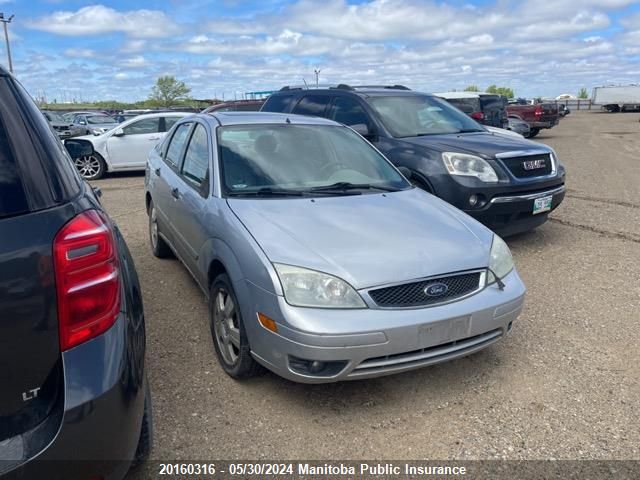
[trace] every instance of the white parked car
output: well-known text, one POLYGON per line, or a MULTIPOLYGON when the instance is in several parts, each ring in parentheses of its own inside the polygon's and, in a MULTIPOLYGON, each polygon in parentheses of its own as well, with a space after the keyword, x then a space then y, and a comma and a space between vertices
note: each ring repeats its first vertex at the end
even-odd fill
POLYGON ((181 118, 191 114, 186 112, 162 112, 137 116, 120 124, 118 127, 96 136, 91 135, 75 137, 73 141, 82 140, 89 141, 95 150, 94 154, 74 159, 74 163, 81 176, 88 180, 94 180, 100 178, 108 171, 144 170, 149 152, 164 136, 169 129, 181 118))

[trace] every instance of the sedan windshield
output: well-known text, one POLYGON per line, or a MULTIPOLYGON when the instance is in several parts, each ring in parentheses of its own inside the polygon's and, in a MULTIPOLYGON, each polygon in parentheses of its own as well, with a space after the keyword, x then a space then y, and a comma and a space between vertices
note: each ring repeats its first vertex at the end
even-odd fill
POLYGON ((485 131, 480 125, 466 115, 443 100, 433 96, 419 95, 389 96, 369 97, 368 101, 379 115, 383 123, 393 136, 398 138, 442 134, 450 134, 485 131))
POLYGON ((358 135, 346 127, 325 125, 261 124, 224 126, 217 129, 222 183, 225 194, 231 196, 298 197, 302 195, 347 195, 406 189, 411 186, 380 153, 358 135))
POLYGON ((104 115, 98 115, 94 116, 88 116, 86 121, 90 124, 104 124, 117 123, 117 122, 114 118, 104 115))

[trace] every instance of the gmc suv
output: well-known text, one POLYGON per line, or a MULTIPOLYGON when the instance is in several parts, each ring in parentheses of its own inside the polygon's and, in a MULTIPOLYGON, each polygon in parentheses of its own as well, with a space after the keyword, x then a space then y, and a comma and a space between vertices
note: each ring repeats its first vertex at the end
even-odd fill
POLYGON ((415 185, 449 202, 504 236, 530 230, 544 223, 550 212, 559 206, 565 196, 565 170, 552 148, 517 137, 491 133, 468 116, 436 96, 413 91, 403 86, 371 86, 357 87, 341 84, 334 87, 311 89, 304 87, 284 87, 269 97, 261 111, 288 113, 326 117, 351 127, 367 139, 408 176, 415 185))
MULTIPOLYGON (((121 233, 102 208, 98 199, 99 194, 80 179, 67 152, 28 94, 12 76, 0 67, 0 477, 32 479, 122 479, 132 463, 140 463, 149 454, 152 433, 151 400, 145 374, 145 325, 140 288, 134 264, 121 233)), ((75 155, 92 154, 91 146, 69 140, 68 148, 75 155)))

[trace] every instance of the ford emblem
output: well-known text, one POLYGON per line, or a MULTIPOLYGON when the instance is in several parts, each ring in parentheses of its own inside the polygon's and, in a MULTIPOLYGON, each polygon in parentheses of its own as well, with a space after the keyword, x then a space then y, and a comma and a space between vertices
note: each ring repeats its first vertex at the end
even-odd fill
POLYGON ((433 297, 438 297, 443 295, 447 293, 448 289, 447 285, 443 283, 432 283, 424 288, 424 292, 426 296, 433 297))

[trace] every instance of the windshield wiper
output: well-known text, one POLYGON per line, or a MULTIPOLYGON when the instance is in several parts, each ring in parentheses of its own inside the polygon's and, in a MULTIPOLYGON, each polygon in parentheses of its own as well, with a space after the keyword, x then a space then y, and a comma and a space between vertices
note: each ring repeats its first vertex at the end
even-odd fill
POLYGON ((485 130, 479 129, 463 129, 456 133, 467 133, 482 132, 486 132, 485 130))
POLYGON ((236 191, 228 192, 226 196, 302 196, 306 193, 304 191, 287 189, 276 189, 269 187, 264 187, 257 190, 241 191, 236 191))
POLYGON ((376 190, 380 190, 390 192, 400 191, 398 188, 383 186, 368 184, 356 184, 348 182, 338 182, 333 184, 325 186, 314 187, 309 190, 312 192, 334 192, 332 191, 343 192, 363 189, 376 190))

